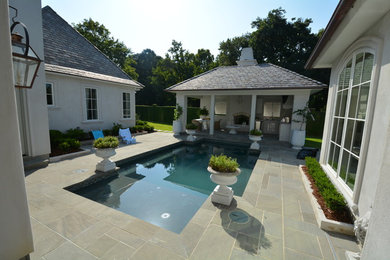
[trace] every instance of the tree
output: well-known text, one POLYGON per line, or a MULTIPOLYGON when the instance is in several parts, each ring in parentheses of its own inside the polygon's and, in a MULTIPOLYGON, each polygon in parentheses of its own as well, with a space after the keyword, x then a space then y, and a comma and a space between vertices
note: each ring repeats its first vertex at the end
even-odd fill
POLYGON ((217 61, 218 65, 223 66, 227 66, 236 65, 236 62, 239 58, 241 53, 241 49, 249 46, 249 34, 238 37, 235 37, 231 39, 227 39, 226 41, 222 41, 219 48, 220 52, 218 56, 217 57, 217 61))
POLYGON ((77 24, 73 24, 73 27, 82 35, 87 39, 116 64, 126 73, 133 79, 137 79, 138 75, 135 70, 134 66, 136 63, 132 56, 131 50, 123 43, 111 36, 110 31, 102 24, 89 18, 90 19, 85 19, 81 22, 77 24))

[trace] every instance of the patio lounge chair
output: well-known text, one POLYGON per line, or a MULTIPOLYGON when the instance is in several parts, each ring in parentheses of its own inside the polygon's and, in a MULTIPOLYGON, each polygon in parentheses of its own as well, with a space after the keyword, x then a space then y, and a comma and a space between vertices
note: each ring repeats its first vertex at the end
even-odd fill
POLYGON ((131 136, 131 132, 130 132, 129 128, 125 128, 127 129, 119 129, 119 135, 122 141, 123 142, 127 144, 132 144, 136 143, 136 139, 131 136))
POLYGON ((93 130, 91 131, 95 140, 97 140, 99 138, 104 138, 104 135, 102 130, 93 130))

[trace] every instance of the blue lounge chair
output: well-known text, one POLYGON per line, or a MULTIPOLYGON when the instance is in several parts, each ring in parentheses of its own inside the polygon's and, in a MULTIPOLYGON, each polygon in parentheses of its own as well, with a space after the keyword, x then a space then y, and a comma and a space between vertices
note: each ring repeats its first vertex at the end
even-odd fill
POLYGON ((119 129, 119 135, 122 141, 123 142, 127 144, 132 144, 136 143, 136 139, 131 136, 131 132, 130 132, 129 128, 125 128, 127 129, 119 129))
POLYGON ((104 135, 102 130, 92 130, 92 133, 95 140, 97 140, 99 138, 104 138, 104 135))

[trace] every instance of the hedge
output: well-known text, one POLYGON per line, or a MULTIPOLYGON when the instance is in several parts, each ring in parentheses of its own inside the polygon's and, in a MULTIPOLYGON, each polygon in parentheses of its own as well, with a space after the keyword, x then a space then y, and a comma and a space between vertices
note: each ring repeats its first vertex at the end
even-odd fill
MULTIPOLYGON (((139 117, 141 120, 171 125, 173 121, 173 111, 175 107, 176 106, 160 106, 154 105, 150 106, 146 105, 137 105, 136 108, 136 113, 139 117)), ((198 118, 199 118, 199 114, 200 108, 192 107, 188 107, 187 114, 187 123, 190 123, 193 119, 198 118)))
POLYGON ((346 203, 343 197, 337 190, 329 179, 326 174, 322 169, 320 165, 315 158, 307 157, 305 158, 307 169, 308 167, 308 172, 312 177, 320 193, 324 200, 327 207, 332 210, 337 211, 342 210, 346 207, 346 203))

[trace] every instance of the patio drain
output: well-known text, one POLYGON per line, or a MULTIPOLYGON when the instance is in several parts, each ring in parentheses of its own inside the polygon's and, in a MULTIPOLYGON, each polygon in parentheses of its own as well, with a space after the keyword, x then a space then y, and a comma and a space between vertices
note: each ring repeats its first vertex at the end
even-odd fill
POLYGON ((229 218, 234 222, 242 224, 247 223, 249 220, 249 216, 245 213, 241 211, 234 211, 229 214, 229 218))

